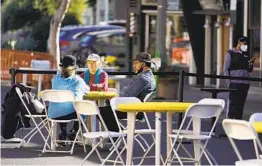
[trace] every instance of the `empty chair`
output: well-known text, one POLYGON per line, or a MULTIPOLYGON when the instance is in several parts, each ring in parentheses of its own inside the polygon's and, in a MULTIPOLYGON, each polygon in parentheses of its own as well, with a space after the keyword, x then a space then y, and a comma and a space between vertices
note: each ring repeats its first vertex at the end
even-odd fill
MULTIPOLYGON (((183 165, 182 159, 187 162, 201 163, 200 162, 202 157, 204 154, 211 166, 212 162, 210 158, 210 156, 215 164, 217 164, 215 160, 212 156, 207 150, 206 148, 207 144, 211 137, 211 135, 223 110, 223 103, 222 101, 219 103, 207 103, 209 104, 198 103, 194 104, 188 108, 186 112, 183 120, 177 132, 167 135, 170 139, 171 143, 171 148, 168 154, 167 153, 167 158, 165 164, 170 163, 175 159, 173 158, 177 158, 179 163, 183 165), (203 134, 197 130, 199 123, 194 123, 194 121, 198 121, 201 123, 202 118, 203 119, 208 119, 212 118, 215 117, 215 121, 212 127, 208 133, 209 134, 203 134), (199 157, 200 158, 194 158, 189 152, 185 146, 183 146, 182 141, 185 140, 193 141, 202 151, 199 157), (183 157, 183 158, 178 155, 178 151, 180 147, 185 151, 188 156, 189 157, 183 157), (192 124, 193 130, 189 132, 184 132, 187 130, 181 130, 185 128, 188 129, 192 124), (186 122, 187 119, 189 119, 189 123, 187 125, 186 122), (174 153, 173 157, 170 159, 172 152, 174 153)), ((215 99, 217 100, 221 100, 222 99, 215 99)))
MULTIPOLYGON (((99 158, 103 166, 106 162, 112 162, 116 163, 118 161, 114 160, 109 160, 109 159, 115 151, 117 154, 117 160, 119 157, 121 161, 120 163, 124 165, 126 165, 125 164, 118 150, 119 142, 123 140, 126 135, 124 133, 108 131, 108 130, 103 119, 95 102, 91 101, 84 100, 82 101, 75 101, 74 104, 75 109, 77 113, 78 118, 84 130, 83 133, 83 137, 91 142, 92 146, 92 149, 87 155, 81 163, 81 165, 89 158, 91 154, 95 151, 99 158), (100 120, 102 127, 104 127, 104 131, 100 131, 94 132, 89 131, 83 118, 82 115, 91 116, 97 116, 100 120), (112 144, 112 148, 113 148, 108 156, 104 160, 101 156, 97 148, 99 147, 99 146, 105 139, 109 139, 110 143, 112 144), (97 143, 93 140, 98 138, 101 140, 97 143), (118 138, 118 141, 114 142, 112 138, 118 138)), ((80 127, 80 130, 82 130, 82 127, 80 127)))
POLYGON ((254 163, 252 164, 259 162, 261 163, 261 161, 253 160, 243 160, 243 159, 234 141, 234 139, 239 140, 252 140, 254 145, 256 156, 257 159, 260 159, 259 150, 262 151, 262 146, 257 134, 252 126, 249 122, 243 120, 225 119, 222 124, 226 134, 239 160, 239 161, 236 162, 236 165, 246 165, 252 165, 247 163, 254 163))

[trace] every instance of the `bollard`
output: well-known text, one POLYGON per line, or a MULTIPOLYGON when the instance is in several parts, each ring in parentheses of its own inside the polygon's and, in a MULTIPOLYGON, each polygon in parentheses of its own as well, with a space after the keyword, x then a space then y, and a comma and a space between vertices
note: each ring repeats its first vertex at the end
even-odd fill
MULTIPOLYGON (((178 100, 179 102, 183 102, 183 96, 184 82, 185 72, 182 70, 179 71, 179 76, 178 91, 178 100)), ((183 114, 181 113, 179 113, 178 118, 178 127, 180 127, 183 117, 183 114)))

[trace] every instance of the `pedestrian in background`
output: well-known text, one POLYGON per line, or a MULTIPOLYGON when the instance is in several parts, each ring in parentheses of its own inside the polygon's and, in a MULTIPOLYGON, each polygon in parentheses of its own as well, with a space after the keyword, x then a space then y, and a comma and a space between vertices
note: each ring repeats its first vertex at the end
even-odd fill
MULTIPOLYGON (((244 36, 240 38, 239 38, 238 42, 235 48, 232 49, 228 51, 225 58, 224 67, 224 76, 243 77, 249 77, 249 72, 253 72, 253 64, 255 60, 255 58, 251 59, 249 55, 248 54, 248 38, 244 36)), ((235 80, 227 79, 227 84, 230 89, 234 89, 237 91, 233 91, 229 93, 229 102, 227 112, 227 117, 231 119, 242 119, 243 111, 246 99, 250 85, 248 80, 235 80)))

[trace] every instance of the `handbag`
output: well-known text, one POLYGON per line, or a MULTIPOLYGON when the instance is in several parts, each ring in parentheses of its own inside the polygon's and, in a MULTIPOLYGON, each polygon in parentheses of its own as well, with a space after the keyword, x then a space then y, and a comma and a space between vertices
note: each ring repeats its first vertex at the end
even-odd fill
POLYGON ((30 100, 33 105, 35 109, 35 112, 39 114, 42 114, 45 107, 44 106, 35 96, 33 93, 25 93, 28 101, 30 100))
POLYGON ((34 106, 37 113, 42 114, 45 107, 44 106, 38 99, 33 99, 32 102, 34 106))

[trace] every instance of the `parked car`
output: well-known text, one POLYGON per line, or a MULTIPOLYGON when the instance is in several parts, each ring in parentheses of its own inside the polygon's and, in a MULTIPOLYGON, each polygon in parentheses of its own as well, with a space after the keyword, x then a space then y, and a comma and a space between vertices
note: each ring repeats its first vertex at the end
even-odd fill
POLYGON ((127 67, 126 62, 127 64, 127 58, 125 52, 125 38, 126 30, 124 29, 117 29, 113 30, 108 30, 93 32, 88 33, 85 37, 82 38, 81 42, 80 47, 77 52, 76 51, 73 55, 77 58, 77 62, 80 67, 84 67, 85 65, 84 63, 87 56, 92 53, 96 53, 100 55, 101 56, 115 56, 117 60, 116 59, 115 65, 120 67, 120 70, 125 70, 125 67, 127 67))
POLYGON ((82 36, 89 32, 112 29, 120 29, 124 27, 112 25, 91 25, 89 26, 66 26, 62 28, 61 29, 59 38, 60 50, 60 54, 63 56, 67 54, 72 54, 74 50, 75 50, 78 48, 79 42, 77 42, 82 36))

